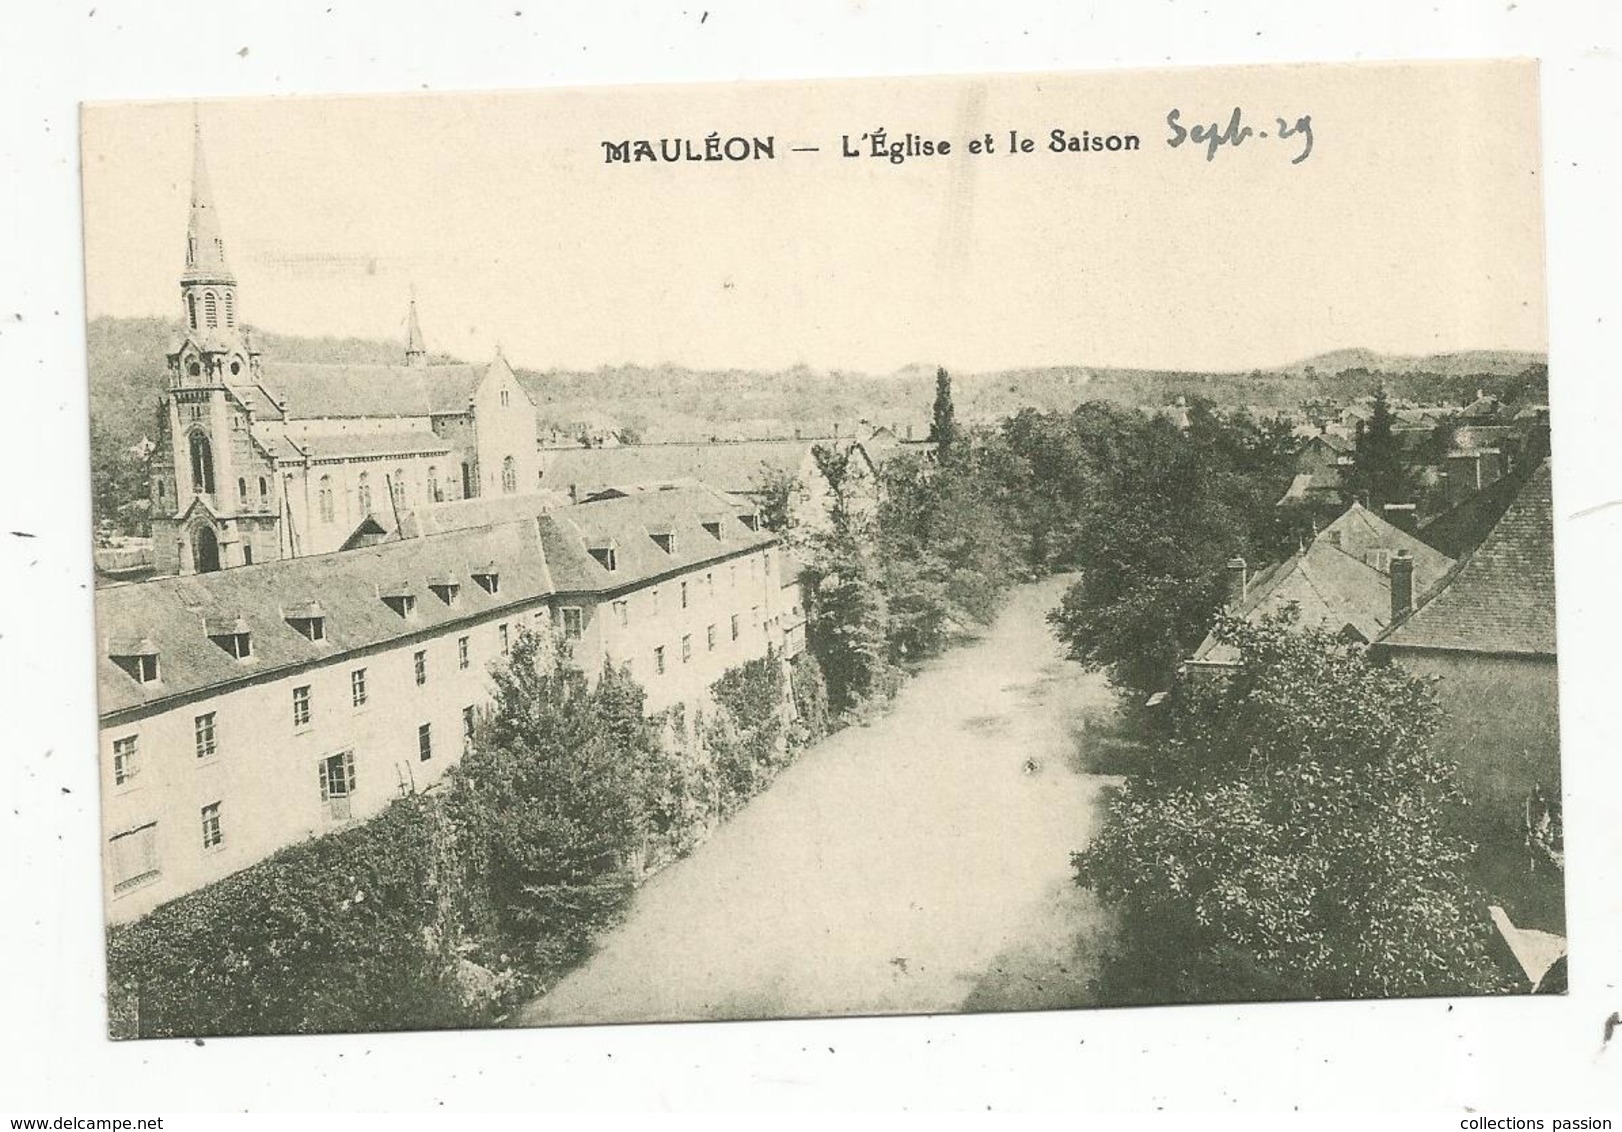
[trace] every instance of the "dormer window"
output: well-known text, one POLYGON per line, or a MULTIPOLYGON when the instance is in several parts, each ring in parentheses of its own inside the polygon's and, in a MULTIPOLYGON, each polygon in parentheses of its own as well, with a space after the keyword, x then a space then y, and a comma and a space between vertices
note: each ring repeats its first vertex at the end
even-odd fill
POLYGON ((614 543, 606 543, 588 547, 589 552, 596 561, 607 571, 612 572, 617 569, 617 551, 614 543))
POLYGON ((723 531, 723 526, 720 519, 705 519, 702 524, 706 532, 719 541, 724 538, 723 531))
POLYGON ((402 582, 380 589, 379 597, 396 613, 405 619, 414 616, 416 598, 408 584, 402 582))
POLYGON ((474 568, 470 573, 474 581, 489 594, 494 595, 499 592, 499 572, 494 564, 488 564, 474 568))
POLYGON ((110 643, 108 657, 140 685, 159 681, 159 656, 157 648, 150 638, 115 638, 110 643))
POLYGON ((205 630, 210 639, 235 659, 240 660, 251 659, 252 653, 250 626, 241 616, 232 618, 205 618, 205 630))
POLYGON ((668 531, 650 532, 650 536, 657 546, 667 554, 674 554, 676 547, 675 533, 668 531))
POLYGON ((449 574, 431 576, 428 581, 429 590, 447 606, 453 606, 457 603, 460 586, 458 581, 449 574))
POLYGON ((325 620, 324 611, 318 601, 311 601, 287 607, 284 611, 284 617, 292 628, 311 641, 320 642, 325 640, 325 620))
POLYGON ((745 512, 738 515, 739 520, 751 531, 759 531, 758 518, 756 512, 745 512))

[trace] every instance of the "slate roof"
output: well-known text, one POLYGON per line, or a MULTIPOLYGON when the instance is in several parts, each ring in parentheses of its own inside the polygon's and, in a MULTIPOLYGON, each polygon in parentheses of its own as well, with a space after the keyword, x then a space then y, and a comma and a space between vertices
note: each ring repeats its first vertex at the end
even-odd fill
POLYGON ((313 459, 333 459, 393 455, 416 455, 450 453, 452 448, 439 436, 431 432, 413 431, 304 436, 299 438, 285 437, 286 442, 304 451, 313 459))
POLYGON ((776 542, 776 535, 750 530, 738 517, 739 504, 712 489, 694 488, 607 500, 480 527, 389 541, 361 549, 109 587, 97 593, 99 711, 104 717, 172 699, 192 698, 227 684, 330 660, 349 651, 387 645, 402 638, 445 631, 447 626, 556 593, 611 592, 776 542), (158 653, 160 682, 141 684, 111 659, 109 645, 138 642, 158 653), (252 633, 252 657, 239 662, 206 635, 205 623, 241 618, 252 633), (318 600, 325 615, 325 641, 313 642, 285 622, 286 611, 318 600), (448 606, 428 588, 428 579, 448 575, 461 581, 456 605, 448 606), (379 595, 402 587, 416 598, 413 617, 401 617, 379 595), (501 578, 494 596, 470 580, 474 568, 496 563, 501 578), (606 571, 587 549, 612 539, 617 549, 616 571, 606 571), (675 553, 663 552, 650 535, 664 530, 676 535, 675 553), (724 538, 717 540, 702 523, 720 520, 724 538))
POLYGON ((1462 558, 1482 543, 1519 493, 1526 480, 1524 473, 1500 478, 1479 491, 1468 494, 1444 510, 1422 521, 1419 526, 1420 535, 1433 546, 1455 558, 1462 558))
MULTIPOLYGON (((1355 503, 1300 552, 1257 573, 1248 584, 1246 598, 1228 612, 1252 621, 1294 605, 1299 628, 1322 628, 1332 633, 1351 632, 1366 642, 1375 641, 1390 623, 1391 605, 1388 560, 1396 551, 1406 550, 1414 560, 1416 591, 1442 577, 1454 561, 1355 503)), ((1194 664, 1233 664, 1239 659, 1236 650, 1208 635, 1190 659, 1194 664)))
POLYGON ((815 444, 831 442, 793 439, 733 442, 681 443, 547 450, 542 453, 542 483, 561 492, 575 486, 581 496, 612 487, 643 483, 704 482, 726 491, 745 493, 754 492, 763 466, 796 475, 815 444))
POLYGON ((540 491, 523 494, 483 496, 473 498, 422 504, 402 510, 399 527, 401 537, 412 538, 483 526, 520 519, 534 519, 547 510, 570 505, 567 497, 556 491, 540 491))
POLYGON ((777 537, 769 532, 751 530, 738 516, 747 507, 721 492, 704 486, 634 494, 550 511, 540 518, 541 540, 559 593, 617 589, 774 543, 777 537), (613 546, 617 569, 610 571, 588 552, 592 546, 613 546), (673 535, 673 550, 667 553, 651 538, 654 533, 673 535), (719 522, 721 533, 719 540, 704 527, 704 522, 719 522))
POLYGON ((1314 541, 1326 541, 1386 573, 1388 556, 1405 549, 1415 561, 1416 592, 1438 579, 1454 565, 1454 559, 1359 504, 1354 502, 1344 513, 1318 533, 1314 541))
POLYGON ((516 522, 433 538, 386 542, 366 549, 276 561, 202 574, 162 577, 97 593, 99 710, 104 715, 288 667, 321 662, 337 654, 390 641, 548 593, 550 577, 534 523, 516 522), (108 641, 151 639, 159 654, 159 683, 140 684, 108 657, 108 641), (204 633, 205 618, 245 618, 252 632, 252 657, 241 662, 231 657, 204 633), (285 622, 282 609, 317 599, 325 610, 325 642, 313 642, 285 622), (417 598, 414 617, 404 619, 381 600, 378 588, 406 581, 417 598), (426 578, 443 572, 463 579, 457 606, 447 606, 427 589, 426 578), (502 565, 499 595, 490 595, 468 578, 470 565, 494 560, 502 565))
POLYGON ((1480 546, 1417 603, 1415 611, 1384 635, 1379 644, 1389 648, 1440 649, 1492 654, 1555 656, 1556 646, 1551 476, 1547 459, 1541 463, 1480 546))
POLYGON ((263 385, 283 402, 288 419, 415 416, 469 412, 472 394, 489 366, 454 364, 423 366, 367 364, 325 364, 266 361, 262 363, 263 385))

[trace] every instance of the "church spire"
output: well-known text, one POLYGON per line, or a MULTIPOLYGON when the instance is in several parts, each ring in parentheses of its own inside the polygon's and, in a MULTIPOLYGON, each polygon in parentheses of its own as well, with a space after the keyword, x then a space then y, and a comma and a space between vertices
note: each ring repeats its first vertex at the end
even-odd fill
POLYGON ((227 262, 205 158, 200 123, 194 115, 194 148, 190 211, 187 234, 186 269, 182 283, 235 283, 227 262))
POLYGON ((418 319, 414 287, 409 301, 408 316, 408 333, 406 349, 407 364, 411 366, 426 366, 426 351, 418 319))

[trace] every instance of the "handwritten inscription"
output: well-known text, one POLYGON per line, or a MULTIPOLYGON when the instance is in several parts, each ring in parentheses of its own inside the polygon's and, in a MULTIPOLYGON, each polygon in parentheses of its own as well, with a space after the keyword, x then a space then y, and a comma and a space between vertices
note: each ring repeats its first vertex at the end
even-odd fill
POLYGON ((1239 147, 1248 139, 1301 139, 1301 150, 1291 161, 1291 165, 1298 165, 1310 156, 1313 146, 1311 115, 1301 115, 1291 122, 1282 117, 1274 119, 1277 128, 1270 130, 1257 130, 1244 123, 1241 107, 1234 107, 1225 125, 1215 122, 1185 127, 1181 122, 1181 110, 1174 108, 1167 114, 1166 123, 1171 132, 1166 144, 1174 149, 1186 143, 1206 146, 1206 161, 1214 160, 1218 151, 1224 146, 1239 147))

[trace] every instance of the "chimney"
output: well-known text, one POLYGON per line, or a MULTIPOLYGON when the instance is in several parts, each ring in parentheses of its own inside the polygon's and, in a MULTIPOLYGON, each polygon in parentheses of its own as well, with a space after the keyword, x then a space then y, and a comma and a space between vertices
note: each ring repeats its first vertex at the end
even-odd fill
POLYGON ((1242 603, 1248 593, 1247 562, 1242 557, 1234 557, 1227 562, 1226 567, 1228 579, 1228 608, 1232 609, 1242 603))
POLYGON ((1389 563, 1391 610, 1391 620, 1393 624, 1408 615, 1413 610, 1414 588, 1413 582, 1414 570, 1414 561, 1407 550, 1399 550, 1389 563))

